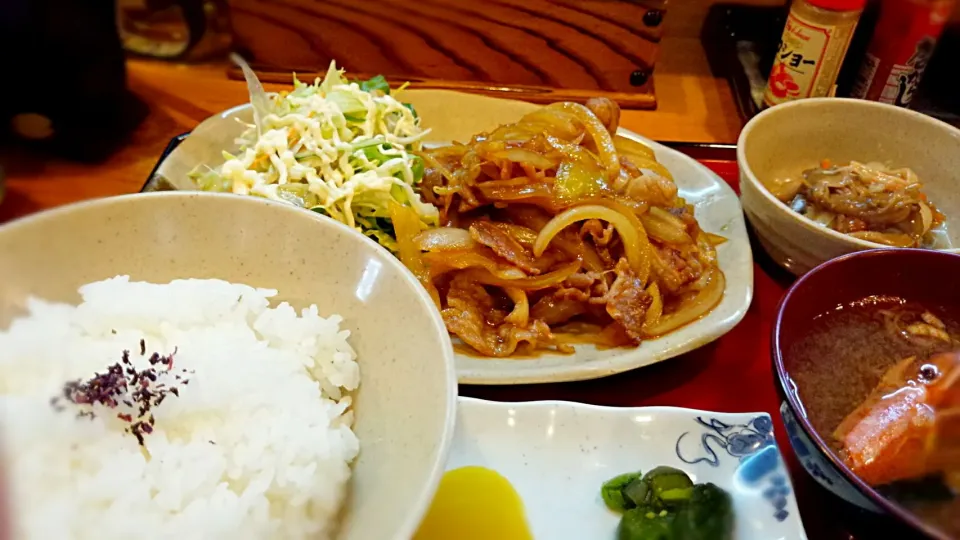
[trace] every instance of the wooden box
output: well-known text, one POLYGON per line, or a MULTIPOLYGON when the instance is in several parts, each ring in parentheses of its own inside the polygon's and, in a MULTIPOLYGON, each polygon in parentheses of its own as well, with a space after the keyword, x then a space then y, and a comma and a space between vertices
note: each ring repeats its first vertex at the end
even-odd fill
POLYGON ((238 46, 264 80, 288 82, 292 70, 305 76, 324 71, 332 58, 356 77, 383 74, 393 83, 411 82, 411 86, 466 90, 532 101, 583 100, 600 94, 613 98, 626 107, 655 108, 653 76, 667 0, 229 0, 231 20, 238 46))

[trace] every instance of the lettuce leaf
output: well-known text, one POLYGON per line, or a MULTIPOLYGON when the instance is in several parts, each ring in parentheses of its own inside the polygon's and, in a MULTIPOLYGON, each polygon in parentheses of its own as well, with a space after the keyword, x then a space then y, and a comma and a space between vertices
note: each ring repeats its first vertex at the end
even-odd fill
POLYGON ((325 95, 328 92, 335 86, 347 83, 342 76, 342 72, 336 68, 336 61, 331 61, 328 70, 319 87, 319 90, 325 93, 325 95))
POLYGON ((381 91, 385 95, 390 95, 390 86, 383 75, 377 75, 365 81, 360 80, 352 81, 357 83, 361 90, 368 93, 377 90, 381 91))
POLYGON ((419 117, 417 112, 412 104, 403 102, 405 103, 401 103, 402 105, 410 111, 415 119, 418 119, 419 117))
POLYGON ((355 122, 363 122, 367 113, 367 108, 357 97, 348 90, 342 89, 327 91, 326 98, 336 104, 343 114, 346 119, 355 122))

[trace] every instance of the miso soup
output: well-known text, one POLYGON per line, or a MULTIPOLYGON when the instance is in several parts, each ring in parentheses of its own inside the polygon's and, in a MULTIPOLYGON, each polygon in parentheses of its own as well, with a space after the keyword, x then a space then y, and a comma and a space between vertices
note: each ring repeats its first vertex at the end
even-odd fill
POLYGON ((812 425, 846 465, 868 483, 950 536, 960 536, 960 437, 960 322, 935 306, 924 306, 899 298, 874 296, 840 306, 815 318, 809 332, 785 351, 784 364, 812 425))

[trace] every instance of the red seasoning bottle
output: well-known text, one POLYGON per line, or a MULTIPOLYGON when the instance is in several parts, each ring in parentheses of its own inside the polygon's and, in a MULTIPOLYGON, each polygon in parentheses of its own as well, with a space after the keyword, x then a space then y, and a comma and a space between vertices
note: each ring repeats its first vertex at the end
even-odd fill
POLYGON ((851 97, 865 99, 903 106, 907 106, 912 99, 940 36, 955 4, 955 0, 883 0, 880 4, 880 13, 873 36, 851 92, 851 97))
POLYGON ((836 80, 865 4, 867 0, 794 0, 785 27, 769 78, 764 97, 764 106, 771 106, 796 99, 831 96, 835 93, 836 80))

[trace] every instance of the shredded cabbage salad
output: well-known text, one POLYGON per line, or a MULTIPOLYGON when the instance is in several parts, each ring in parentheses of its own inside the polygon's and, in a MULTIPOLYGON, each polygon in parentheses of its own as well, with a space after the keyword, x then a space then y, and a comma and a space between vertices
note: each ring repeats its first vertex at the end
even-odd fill
POLYGON ((422 130, 413 107, 396 100, 382 76, 360 82, 348 82, 332 62, 325 77, 307 85, 294 78, 294 90, 268 95, 264 111, 259 111, 260 125, 251 124, 238 140, 240 151, 236 156, 224 152, 225 163, 217 169, 208 169, 190 174, 200 189, 258 196, 285 202, 316 211, 353 227, 395 252, 397 248, 390 216, 390 205, 397 204, 413 209, 427 228, 437 226, 438 212, 435 206, 422 202, 416 190, 425 170, 422 159, 412 153, 421 149, 423 138, 429 130, 422 130))

